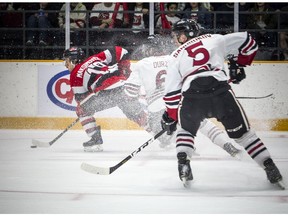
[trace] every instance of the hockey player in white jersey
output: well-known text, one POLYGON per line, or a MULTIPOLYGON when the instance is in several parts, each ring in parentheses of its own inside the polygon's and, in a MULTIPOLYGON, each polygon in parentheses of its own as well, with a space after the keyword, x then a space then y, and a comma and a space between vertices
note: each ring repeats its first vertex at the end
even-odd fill
MULTIPOLYGON (((161 125, 159 122, 161 121, 163 112, 165 108, 165 104, 163 100, 166 72, 170 56, 163 54, 170 53, 171 50, 166 50, 166 46, 165 39, 161 38, 157 35, 148 37, 148 48, 149 52, 148 55, 152 55, 141 60, 131 66, 132 73, 124 85, 125 87, 125 91, 129 97, 139 97, 141 87, 144 89, 146 101, 148 105, 149 120, 149 125, 153 133, 158 133, 161 129, 161 125)), ((219 146, 229 153, 233 157, 240 152, 231 142, 231 141, 224 131, 219 129, 214 123, 207 119, 204 119, 201 124, 199 131, 208 138, 215 144, 219 146)), ((175 142, 175 138, 166 134, 165 134, 158 138, 160 142, 160 147, 164 148, 175 142)))
POLYGON ((190 162, 194 148, 194 140, 198 129, 202 120, 206 118, 215 118, 222 123, 230 138, 234 139, 238 144, 244 147, 250 157, 261 167, 265 170, 268 179, 272 184, 276 184, 283 188, 282 176, 272 159, 267 147, 250 127, 248 120, 242 107, 235 97, 228 82, 229 77, 226 74, 224 65, 225 57, 232 54, 236 57, 236 62, 232 62, 229 69, 230 79, 232 82, 239 83, 245 76, 244 67, 251 64, 258 49, 256 41, 246 32, 240 32, 223 35, 215 34, 208 34, 200 35, 200 29, 198 25, 194 20, 182 19, 173 26, 173 32, 176 38, 182 45, 171 54, 172 59, 169 61, 165 83, 165 94, 164 99, 166 106, 166 110, 163 115, 162 123, 162 127, 171 133, 176 130, 176 125, 180 126, 177 132, 176 153, 177 151, 179 178, 184 182, 184 186, 193 180, 192 169, 191 171, 190 162))

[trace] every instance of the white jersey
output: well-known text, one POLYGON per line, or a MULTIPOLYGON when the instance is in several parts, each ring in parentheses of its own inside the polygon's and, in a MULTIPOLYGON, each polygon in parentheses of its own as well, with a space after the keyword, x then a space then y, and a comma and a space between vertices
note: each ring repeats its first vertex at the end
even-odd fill
POLYGON ((228 77, 225 71, 225 57, 230 54, 238 56, 238 63, 242 65, 250 65, 255 55, 258 48, 256 43, 251 36, 251 35, 246 32, 239 32, 225 35, 213 34, 207 34, 196 37, 190 40, 178 48, 171 54, 171 58, 168 65, 165 86, 165 95, 164 100, 168 110, 173 109, 175 110, 170 112, 175 114, 177 110, 181 98, 181 94, 187 90, 193 80, 199 77, 203 77, 212 76, 220 81, 227 81, 228 77))
POLYGON ((168 54, 164 56, 153 56, 145 58, 139 61, 135 64, 131 64, 131 68, 132 72, 130 76, 127 80, 125 84, 125 90, 127 94, 131 97, 139 97, 140 91, 140 87, 144 88, 145 93, 145 97, 149 106, 149 109, 154 112, 157 111, 162 110, 166 107, 163 100, 165 83, 166 72, 168 61, 170 57, 168 54))
MULTIPOLYGON (((91 12, 90 17, 97 17, 102 20, 103 19, 111 19, 113 15, 113 12, 115 8, 116 3, 112 3, 112 5, 108 7, 104 4, 106 3, 95 3, 95 4, 92 9, 92 11, 98 11, 96 12, 91 12)), ((122 20, 123 16, 123 7, 124 6, 120 5, 118 11, 117 16, 116 14, 116 19, 122 20)))

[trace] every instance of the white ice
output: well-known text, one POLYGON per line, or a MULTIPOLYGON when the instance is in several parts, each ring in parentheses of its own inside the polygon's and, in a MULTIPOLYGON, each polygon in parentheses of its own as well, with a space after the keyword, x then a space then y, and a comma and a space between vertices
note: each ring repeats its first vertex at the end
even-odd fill
MULTIPOLYGON (((53 139, 62 131, 50 130, 0 130, 0 214, 32 214, 36 213, 59 214, 82 214, 86 213, 95 214, 183 214, 221 214, 225 213, 234 214, 254 213, 265 214, 288 214, 288 190, 281 190, 269 183, 263 170, 244 153, 241 159, 232 158, 225 151, 214 145, 205 137, 200 134, 196 140, 196 145, 199 156, 195 156, 191 162, 194 178, 190 189, 185 189, 178 177, 175 148, 164 150, 158 147, 158 140, 151 144, 109 176, 93 175, 80 169, 81 162, 85 162, 99 166, 107 167, 115 165, 152 137, 144 131, 101 131, 104 139, 104 152, 90 153, 83 152, 82 143, 88 139, 83 130, 73 130, 69 131, 49 148, 30 148, 32 138, 47 142, 53 139)), ((268 148, 275 162, 281 171, 287 186, 288 172, 288 132, 269 132, 259 131, 258 134, 268 148)))

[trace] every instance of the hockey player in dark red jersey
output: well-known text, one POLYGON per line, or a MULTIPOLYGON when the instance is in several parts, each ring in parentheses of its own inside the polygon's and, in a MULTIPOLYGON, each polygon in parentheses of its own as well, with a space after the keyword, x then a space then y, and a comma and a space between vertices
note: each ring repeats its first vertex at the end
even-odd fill
POLYGON ((166 107, 161 123, 163 128, 167 130, 170 134, 176 130, 177 122, 180 127, 177 131, 176 149, 177 153, 179 177, 186 187, 193 179, 190 161, 194 147, 194 138, 202 120, 206 118, 215 118, 222 123, 230 138, 234 139, 239 145, 243 146, 251 158, 265 170, 268 180, 273 184, 277 184, 283 188, 282 177, 269 152, 262 141, 250 127, 248 120, 242 107, 235 97, 228 82, 229 77, 226 74, 224 64, 226 56, 231 55, 236 56, 235 62, 231 60, 229 69, 230 79, 233 83, 238 83, 245 78, 245 72, 243 67, 250 65, 253 60, 258 48, 256 41, 246 32, 240 32, 223 35, 215 34, 208 34, 200 35, 200 29, 198 24, 193 20, 183 19, 174 24, 172 31, 175 37, 181 45, 171 55, 172 59, 168 64, 165 85, 164 99, 166 107))
POLYGON ((130 65, 129 54, 127 50, 119 46, 115 46, 115 47, 93 55, 85 59, 85 53, 81 48, 75 47, 65 50, 63 56, 66 68, 70 71, 70 83, 77 105, 76 113, 79 118, 82 125, 87 134, 91 139, 88 141, 83 143, 84 151, 103 151, 103 139, 102 139, 100 126, 97 126, 95 118, 93 116, 95 112, 118 106, 127 117, 129 119, 135 122, 140 126, 145 128, 147 120, 147 114, 143 109, 141 105, 137 99, 130 98, 126 96, 123 90, 124 81, 129 77, 131 72, 130 65))

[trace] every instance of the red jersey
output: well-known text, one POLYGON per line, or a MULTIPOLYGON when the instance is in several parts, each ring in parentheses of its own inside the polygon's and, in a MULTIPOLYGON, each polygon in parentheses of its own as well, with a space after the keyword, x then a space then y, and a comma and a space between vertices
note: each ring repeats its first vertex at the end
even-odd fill
MULTIPOLYGON (((123 80, 126 80, 128 78, 119 73, 117 62, 127 61, 129 60, 125 60, 128 54, 127 50, 116 45, 113 49, 108 49, 104 51, 97 54, 91 56, 81 63, 76 65, 74 69, 71 71, 70 78, 70 85, 73 91, 74 95, 95 92, 95 93, 101 90, 110 89, 123 85, 123 80)), ((75 98, 77 102, 79 102, 76 97, 75 98)))

